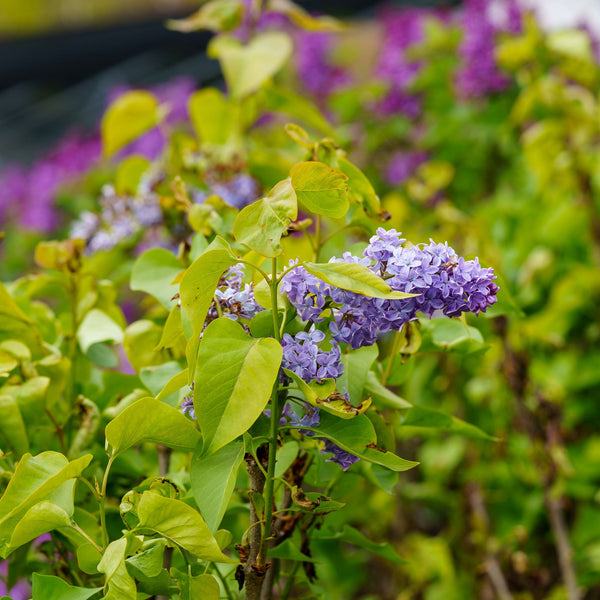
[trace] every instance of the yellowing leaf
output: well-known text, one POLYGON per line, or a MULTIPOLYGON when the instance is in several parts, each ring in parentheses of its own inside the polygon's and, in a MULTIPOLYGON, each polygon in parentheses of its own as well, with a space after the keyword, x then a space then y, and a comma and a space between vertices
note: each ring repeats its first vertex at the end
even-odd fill
POLYGON ((101 122, 101 133, 104 156, 109 157, 135 139, 159 123, 162 116, 158 101, 154 95, 149 92, 140 90, 128 91, 118 98, 106 111, 101 122))

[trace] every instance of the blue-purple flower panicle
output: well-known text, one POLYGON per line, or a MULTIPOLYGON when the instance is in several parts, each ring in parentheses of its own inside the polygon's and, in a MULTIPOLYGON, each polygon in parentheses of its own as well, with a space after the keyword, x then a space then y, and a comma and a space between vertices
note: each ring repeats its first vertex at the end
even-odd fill
POLYGON ((372 272, 386 280, 392 290, 418 294, 414 297, 400 300, 388 300, 368 297, 328 285, 307 272, 303 267, 293 266, 283 278, 281 288, 304 320, 319 323, 328 318, 333 340, 356 348, 374 344, 380 334, 401 329, 405 323, 416 319, 419 312, 431 317, 437 314, 454 317, 466 312, 478 314, 496 302, 497 287, 493 269, 481 267, 477 258, 468 261, 460 257, 446 244, 437 244, 432 241, 427 245, 405 247, 398 231, 379 228, 360 258, 345 252, 342 259, 332 259, 332 261, 359 262, 369 267, 372 272))

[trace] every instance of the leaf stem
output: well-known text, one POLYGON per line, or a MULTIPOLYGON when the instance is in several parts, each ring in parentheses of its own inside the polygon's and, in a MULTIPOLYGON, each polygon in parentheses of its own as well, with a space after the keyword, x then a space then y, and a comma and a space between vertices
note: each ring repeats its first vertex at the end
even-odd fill
POLYGON ((401 336, 401 331, 399 330, 394 332, 394 337, 392 347, 389 356, 388 363, 382 378, 382 385, 386 386, 392 370, 394 359, 398 352, 400 344, 401 336))
POLYGON ((71 527, 79 533, 90 543, 91 543, 98 552, 102 553, 103 550, 81 527, 74 522, 71 522, 71 527))
MULTIPOLYGON (((265 509, 263 532, 261 539, 261 545, 259 553, 257 557, 257 567, 262 568, 266 565, 273 518, 274 480, 279 423, 280 415, 278 381, 274 382, 271 398, 271 418, 267 474, 264 493, 265 509)), ((271 299, 274 327, 274 331, 277 341, 281 341, 279 334, 279 318, 277 308, 277 261, 274 257, 272 260, 272 275, 270 284, 271 290, 271 299)))
POLYGON ((318 262, 319 257, 319 253, 321 246, 321 233, 322 219, 321 215, 317 215, 316 221, 315 242, 314 249, 315 247, 314 254, 314 262, 318 262))
POLYGON ((281 594, 280 600, 287 600, 292 589, 294 582, 296 574, 300 565, 300 561, 295 561, 291 571, 288 577, 284 588, 281 594))
POLYGON ((106 523, 106 510, 105 506, 106 498, 106 493, 108 477, 111 467, 115 457, 112 453, 108 461, 104 474, 100 494, 99 504, 100 520, 101 523, 103 546, 105 550, 108 545, 109 539, 106 523))
POLYGON ((222 574, 215 563, 213 563, 213 566, 214 570, 222 584, 226 594, 228 600, 234 600, 233 596, 224 576, 222 574))

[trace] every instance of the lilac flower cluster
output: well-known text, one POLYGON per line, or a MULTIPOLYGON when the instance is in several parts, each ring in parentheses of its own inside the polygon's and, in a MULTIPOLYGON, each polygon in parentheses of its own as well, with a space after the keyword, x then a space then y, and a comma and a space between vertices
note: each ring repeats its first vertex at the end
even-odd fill
POLYGON ((254 317, 263 308, 256 302, 252 284, 243 284, 244 270, 244 265, 240 263, 231 267, 223 274, 215 291, 215 297, 219 303, 219 308, 218 310, 214 300, 209 310, 207 316, 206 323, 209 323, 219 317, 219 310, 222 315, 232 320, 238 320, 239 318, 250 319, 254 317))
POLYGON ((374 344, 380 334, 402 328, 404 324, 417 318, 417 312, 431 317, 439 313, 453 318, 465 312, 481 313, 496 302, 497 287, 493 269, 481 267, 477 258, 469 260, 459 257, 447 243, 405 247, 398 231, 379 228, 361 258, 345 253, 342 259, 332 259, 332 261, 359 262, 366 265, 376 274, 385 279, 393 290, 418 294, 414 297, 400 300, 389 300, 367 297, 328 285, 307 272, 303 267, 293 266, 283 278, 281 288, 305 321, 319 322, 325 319, 324 309, 330 309, 332 317, 329 326, 334 340, 356 348, 374 344))
POLYGON ((293 336, 287 333, 283 335, 282 343, 283 353, 282 366, 294 372, 306 382, 310 382, 314 380, 321 381, 328 378, 338 378, 343 372, 343 365, 341 361, 341 352, 337 342, 331 341, 331 350, 327 351, 320 348, 319 344, 325 339, 325 334, 319 330, 314 330, 309 333, 305 332, 300 332, 293 336))
POLYGON ((457 86, 460 94, 465 97, 480 97, 503 90, 508 84, 508 79, 501 74, 496 63, 494 54, 495 50, 494 41, 496 29, 489 16, 489 10, 490 0, 465 0, 462 18, 463 30, 463 37, 460 47, 462 66, 457 76, 457 86))
POLYGON ((129 242, 132 238, 148 228, 162 224, 163 216, 157 195, 152 192, 134 197, 117 195, 113 187, 109 185, 105 185, 102 190, 102 195, 99 202, 101 209, 100 214, 85 211, 80 215, 79 219, 71 225, 70 238, 80 238, 86 240, 86 252, 92 252, 103 250, 108 250, 123 242, 129 242))
POLYGON ((227 204, 235 208, 241 209, 255 201, 260 194, 260 185, 254 178, 247 174, 243 173, 238 173, 229 179, 209 183, 209 190, 196 190, 193 194, 194 201, 199 204, 204 202, 210 195, 217 195, 227 204))

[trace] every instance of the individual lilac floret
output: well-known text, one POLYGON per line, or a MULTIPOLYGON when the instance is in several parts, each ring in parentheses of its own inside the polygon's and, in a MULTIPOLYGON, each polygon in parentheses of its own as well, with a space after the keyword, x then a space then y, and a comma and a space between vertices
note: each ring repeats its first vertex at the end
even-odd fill
POLYGON ((190 383, 190 393, 184 397, 182 401, 179 406, 180 411, 184 414, 188 414, 192 419, 196 420, 196 416, 194 408, 193 400, 194 382, 190 383))
POLYGON ((331 341, 331 350, 327 351, 321 349, 318 344, 325 339, 325 334, 319 330, 315 330, 309 333, 300 332, 293 336, 289 334, 284 334, 282 341, 283 355, 282 366, 292 371, 305 381, 310 382, 314 380, 321 381, 325 379, 339 377, 343 372, 343 365, 341 361, 341 352, 337 343, 331 341))

